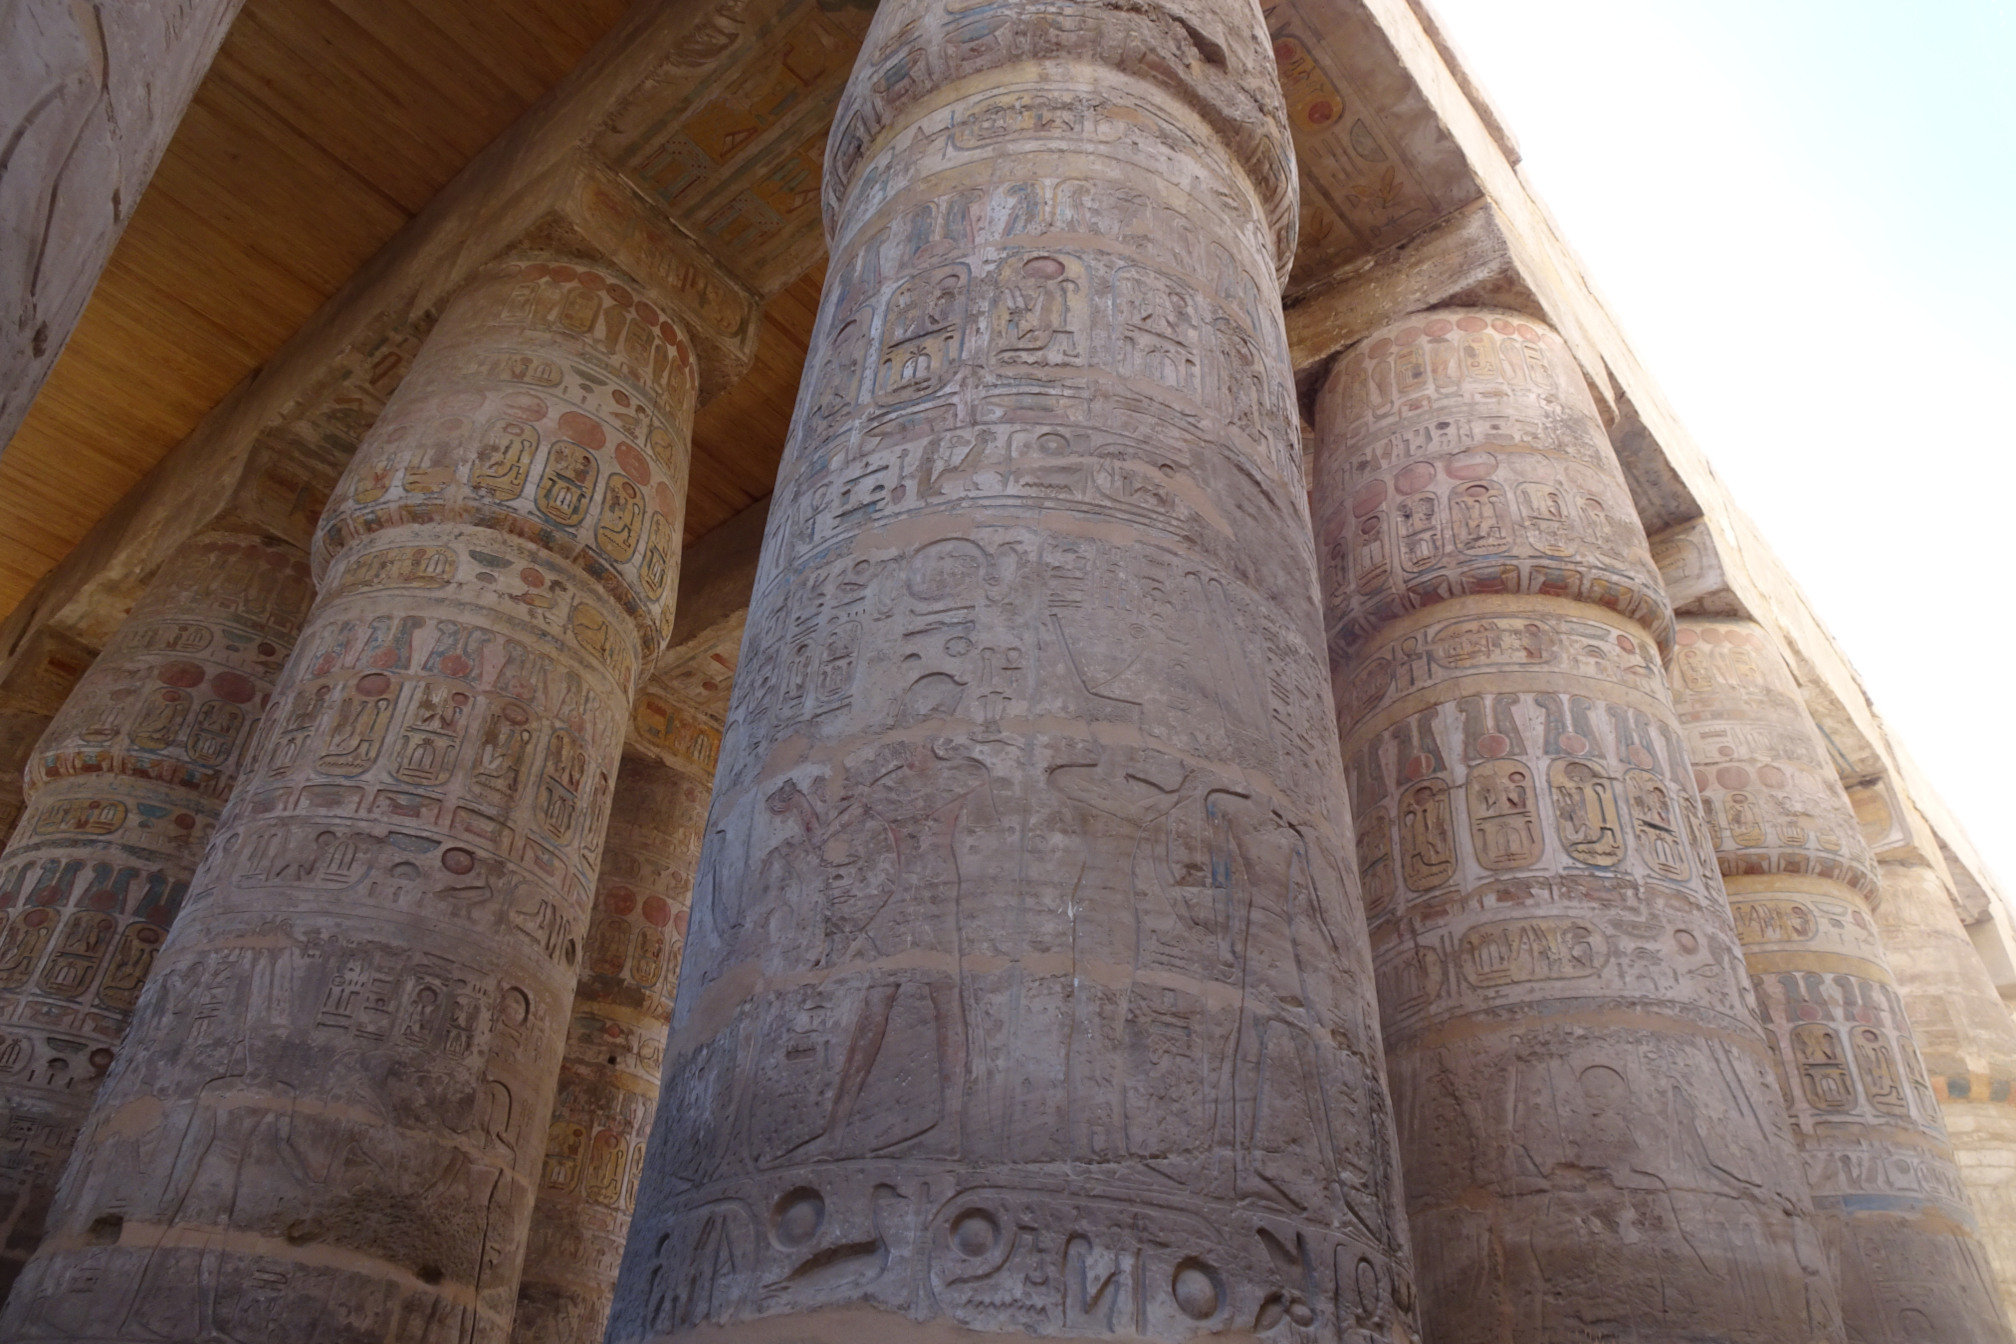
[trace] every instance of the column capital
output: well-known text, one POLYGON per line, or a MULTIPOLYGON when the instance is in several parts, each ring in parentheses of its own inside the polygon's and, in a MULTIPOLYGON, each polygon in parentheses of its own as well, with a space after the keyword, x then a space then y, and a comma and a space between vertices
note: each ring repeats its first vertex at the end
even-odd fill
MULTIPOLYGON (((1001 100, 967 109, 967 126, 930 131, 954 143, 983 140, 1008 128, 1043 124, 1065 148, 1074 140, 1098 139, 1104 100, 1096 80, 1079 81, 1060 75, 1069 63, 1100 66, 1154 83, 1203 120, 1239 165, 1254 192, 1273 243, 1277 282, 1285 279, 1293 260, 1298 232, 1299 179, 1274 54, 1263 27, 1211 0, 1148 0, 1123 6, 1074 0, 1053 0, 1041 5, 884 6, 877 14, 831 126, 823 198, 828 234, 833 241, 863 167, 887 146, 892 132, 911 134, 920 109, 938 99, 986 84, 979 77, 1025 63, 1042 67, 1049 91, 1005 91, 1001 100)), ((1161 131, 1180 137, 1187 133, 1173 124, 1161 131)))

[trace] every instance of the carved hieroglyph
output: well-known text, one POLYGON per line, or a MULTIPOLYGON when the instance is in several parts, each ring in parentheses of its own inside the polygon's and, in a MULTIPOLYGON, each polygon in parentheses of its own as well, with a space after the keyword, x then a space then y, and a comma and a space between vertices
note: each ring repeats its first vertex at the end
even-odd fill
POLYGON ((886 0, 837 116, 826 178, 834 257, 752 602, 700 871, 660 1110, 612 1316, 612 1340, 654 1340, 713 1324, 722 1338, 943 1339, 954 1330, 1177 1340, 1212 1333, 1371 1342, 1415 1337, 1380 1052, 1324 673, 1318 600, 1276 276, 1291 247, 1294 187, 1272 55, 1255 6, 1230 0, 1172 6, 886 0))
POLYGON ((1930 866, 1884 860, 1879 866, 1880 898, 1874 910, 1877 928, 1941 1112, 1960 1175, 1978 1219, 1977 1231, 1998 1281, 2005 1315, 2016 1298, 2016 1027, 1962 921, 1944 875, 1930 866))
POLYGON ((672 1001, 685 936, 693 874, 706 818, 709 784, 635 752, 624 757, 616 780, 604 848, 539 1182, 512 1337, 514 1344, 600 1344, 641 1172, 646 1138, 656 1108, 672 1001))
POLYGON ((1575 363, 1557 335, 1509 312, 1449 310, 1421 313, 1378 331, 1339 361, 1319 397, 1315 497, 1339 713, 1428 1334, 1439 1344, 1549 1344, 1568 1339, 1724 1340, 1760 1344, 1839 1338, 1834 1294, 1714 868, 1659 660, 1673 623, 1622 477, 1575 363))
POLYGON ((174 553, 54 719, 28 764, 25 819, 0 859, 0 1231, 0 1294, 35 1248, 56 1182, 243 761, 245 750, 314 596, 306 556, 292 546, 252 536, 211 532, 192 539, 174 553))
POLYGON ((580 962, 606 813, 641 659, 658 649, 674 584, 694 390, 692 357, 682 331, 616 274, 539 259, 488 266, 456 297, 345 475, 316 535, 318 600, 243 772, 63 1184, 42 1252, 24 1273, 0 1326, 7 1339, 496 1340, 507 1333, 580 962))
POLYGON ((7 444, 65 344, 116 242, 243 0, 13 0, 0 9, 0 226, 0 446, 7 444))
POLYGON ((1671 678, 1706 818, 1776 1058, 1781 1092, 1805 1161, 1819 1226, 1835 1261, 1847 1338, 1855 1344, 2001 1344, 2009 1338, 1986 1256, 1974 1233, 1974 1214, 1947 1145, 1941 1115, 1870 909, 1879 889, 1876 866, 1788 667, 1761 627, 1745 620, 1689 618, 1682 622, 1671 678))

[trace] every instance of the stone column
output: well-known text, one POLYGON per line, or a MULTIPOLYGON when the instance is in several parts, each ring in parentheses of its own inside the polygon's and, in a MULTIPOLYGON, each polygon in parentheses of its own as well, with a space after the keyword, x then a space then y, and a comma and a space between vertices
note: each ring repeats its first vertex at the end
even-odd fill
POLYGON ((1618 465, 1573 358, 1557 335, 1514 313, 1453 309, 1419 313, 1378 331, 1341 358, 1320 393, 1314 493, 1335 683, 1415 1244, 1421 1248, 1425 1329, 1438 1344, 1525 1344, 1587 1338, 1742 1341, 1752 1344, 1839 1338, 1834 1294, 1748 988, 1735 931, 1699 830, 1696 798, 1660 664, 1674 624, 1618 465))
POLYGON ((1894 980, 1940 1107, 1959 1174, 1978 1218, 1977 1231, 1998 1283, 2005 1316, 2016 1299, 2016 1027, 1961 919, 1946 878, 1938 869, 1921 863, 1890 862, 1887 858, 1878 866, 1879 888, 1874 914, 1894 980))
POLYGON ((1016 0, 965 15, 919 0, 884 0, 836 118, 826 180, 832 263, 752 601, 700 872, 660 1107, 609 1335, 628 1342, 706 1328, 719 1340, 948 1340, 960 1332, 1177 1339, 1220 1333, 1385 1341, 1415 1338, 1380 1052, 1324 670, 1316 578, 1277 285, 1293 244, 1295 180, 1272 56, 1257 5, 1218 0, 1175 7, 1016 0))
POLYGON ((607 806, 641 658, 657 650, 676 565, 694 393, 692 359, 682 332, 616 274, 547 259, 492 264, 460 290, 339 485, 315 539, 319 596, 268 717, 65 1180, 48 1238, 0 1320, 7 1339, 131 1340, 499 1340, 507 1335, 586 928, 607 806))
POLYGON ((209 531, 184 544, 170 558, 43 734, 27 766, 25 819, 0 858, 0 1249, 0 1296, 36 1249, 55 1186, 225 801, 237 780, 245 750, 313 598, 307 557, 293 546, 254 536, 209 531))
POLYGON ((6 147, 0 180, 0 447, 9 442, 70 334, 110 254, 243 0, 13 0, 0 8, 0 140, 6 147))
POLYGON ((1974 1218, 1945 1138, 1938 1108, 1870 911, 1879 890, 1875 864, 1788 667, 1762 628, 1744 619, 1688 618, 1681 626, 1672 682, 1710 831, 1776 1058, 1783 1099, 1805 1160, 1820 1227, 1836 1266, 1847 1337, 1856 1344, 1968 1344, 2009 1339, 1986 1258, 1973 1230, 1974 1218))
POLYGON ((512 1338, 515 1344, 600 1344, 635 1200, 648 1131, 657 1107, 665 1044, 687 923, 694 868, 706 819, 709 783, 634 752, 624 757, 615 784, 610 818, 538 1188, 512 1338))

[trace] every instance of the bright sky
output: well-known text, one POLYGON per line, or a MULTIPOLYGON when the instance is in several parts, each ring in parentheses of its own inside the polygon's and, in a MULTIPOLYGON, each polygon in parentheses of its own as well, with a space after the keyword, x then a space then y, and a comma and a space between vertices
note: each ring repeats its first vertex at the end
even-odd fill
POLYGON ((2009 895, 2016 893, 2016 549, 2016 112, 2016 3, 2003 0, 1614 0, 1432 0, 1453 41, 1522 147, 1525 170, 1668 398, 1855 665, 1879 711, 1961 820, 2009 895))

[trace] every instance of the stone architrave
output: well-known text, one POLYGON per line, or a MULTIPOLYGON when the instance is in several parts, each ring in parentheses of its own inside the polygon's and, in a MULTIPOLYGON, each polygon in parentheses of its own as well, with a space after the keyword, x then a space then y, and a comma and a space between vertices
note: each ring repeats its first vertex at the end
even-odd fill
POLYGON ((1974 1232, 1975 1216, 1949 1148, 1939 1108, 1872 914, 1880 890, 1876 865, 1788 666, 1761 627, 1747 620, 1688 618, 1681 623, 1671 679, 1705 815, 1776 1059, 1783 1100, 1805 1160, 1819 1225, 1835 1264, 1847 1337, 1854 1344, 2005 1344, 2009 1337, 1987 1256, 1974 1232))
POLYGON ((1880 887, 1874 915, 1895 982, 1941 1110, 1955 1161, 1978 1219, 1977 1231, 1995 1273, 2005 1314, 2016 1301, 2016 1025, 1963 924, 1947 878, 1933 866, 1885 859, 1879 866, 1880 887))
POLYGON ((1291 254, 1297 192, 1273 58, 1257 5, 1229 0, 1124 6, 1010 0, 981 13, 884 0, 836 118, 825 181, 833 257, 752 601, 699 874, 661 1104, 611 1319, 610 1339, 944 1340, 968 1334, 1411 1339, 1416 1333, 1371 980, 1348 842, 1277 277, 1291 254))
POLYGON ((582 951, 606 813, 640 665, 661 646, 676 570, 696 379, 686 335, 616 273, 569 261, 523 257, 483 267, 455 297, 338 486, 315 539, 318 599, 259 736, 65 1179, 44 1245, 0 1319, 6 1339, 495 1340, 507 1337, 582 951))
POLYGON ((1512 312, 1454 309, 1420 312, 1376 331, 1338 362, 1319 395, 1314 495, 1339 716, 1415 1245, 1420 1256, 1425 1332, 1440 1344, 1523 1344, 1598 1337, 1775 1343, 1839 1338, 1835 1294, 1749 992, 1734 927, 1718 885, 1659 658, 1675 627, 1622 476, 1575 362, 1556 334, 1512 312))
POLYGON ((693 875, 707 814, 709 782, 633 752, 624 756, 616 779, 592 912, 589 921, 519 1290, 513 1344, 600 1344, 634 1204, 650 1125, 656 1110, 665 1046, 687 923, 693 875))
POLYGON ((0 221, 0 447, 9 442, 68 339, 122 230, 244 0, 12 0, 0 8, 0 221))
POLYGON ((0 1297, 36 1248, 58 1179, 244 759, 245 751, 314 597, 307 557, 290 544, 213 530, 179 546, 51 722, 27 764, 25 818, 0 858, 0 1240, 0 1297))

